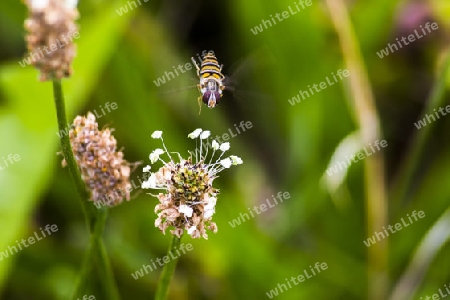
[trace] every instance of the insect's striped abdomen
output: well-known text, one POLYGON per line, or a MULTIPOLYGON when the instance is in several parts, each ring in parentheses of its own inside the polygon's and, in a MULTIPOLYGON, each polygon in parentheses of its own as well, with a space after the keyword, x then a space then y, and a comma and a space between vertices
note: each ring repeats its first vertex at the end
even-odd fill
POLYGON ((205 79, 212 77, 218 79, 222 79, 225 77, 221 72, 221 67, 218 63, 218 61, 214 54, 210 52, 205 55, 201 64, 200 76, 205 79))

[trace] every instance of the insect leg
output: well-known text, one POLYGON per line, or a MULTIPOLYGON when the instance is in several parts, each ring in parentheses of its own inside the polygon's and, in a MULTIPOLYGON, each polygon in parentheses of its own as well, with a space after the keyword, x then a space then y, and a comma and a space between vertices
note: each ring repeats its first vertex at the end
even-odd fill
POLYGON ((195 60, 192 56, 191 59, 196 68, 197 76, 200 76, 200 69, 195 60))

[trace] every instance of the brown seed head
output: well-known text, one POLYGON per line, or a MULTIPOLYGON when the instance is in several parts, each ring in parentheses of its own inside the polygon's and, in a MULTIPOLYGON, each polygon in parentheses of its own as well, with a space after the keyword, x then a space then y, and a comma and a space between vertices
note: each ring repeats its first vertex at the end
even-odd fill
POLYGON ((28 58, 35 67, 41 71, 40 80, 45 81, 55 78, 59 79, 64 77, 68 77, 72 74, 71 65, 72 61, 76 53, 75 46, 73 42, 74 36, 78 35, 77 27, 74 21, 79 17, 77 9, 68 4, 69 0, 24 0, 29 9, 29 17, 25 22, 25 28, 28 32, 26 38, 29 54, 28 58))
MULTIPOLYGON (((81 176, 91 194, 91 200, 104 205, 113 206, 121 203, 124 196, 129 200, 130 196, 131 185, 129 181, 130 171, 130 163, 123 159, 123 153, 117 150, 117 144, 116 140, 109 129, 99 130, 95 117, 92 113, 88 113, 87 117, 77 116, 69 132, 70 139, 72 150, 81 173, 81 176)), ((63 166, 66 161, 63 160, 63 166)))

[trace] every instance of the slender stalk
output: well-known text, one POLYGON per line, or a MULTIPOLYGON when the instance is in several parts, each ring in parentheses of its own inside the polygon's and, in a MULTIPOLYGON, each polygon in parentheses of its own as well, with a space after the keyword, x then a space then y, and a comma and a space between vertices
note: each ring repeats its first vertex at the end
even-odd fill
MULTIPOLYGON (((61 146, 63 155, 80 199, 88 228, 90 233, 90 247, 89 251, 86 255, 80 275, 77 281, 76 287, 72 298, 77 299, 80 295, 84 295, 86 291, 89 274, 91 273, 92 262, 97 261, 101 278, 101 282, 106 282, 103 286, 105 292, 108 296, 108 299, 119 299, 117 289, 114 282, 109 262, 101 237, 106 220, 106 209, 97 209, 88 201, 89 194, 82 179, 74 156, 72 150, 68 134, 62 134, 61 139, 61 146)), ((62 88, 61 81, 55 79, 53 82, 53 89, 59 132, 63 133, 65 128, 68 124, 66 116, 64 96, 62 88)))
POLYGON ((92 256, 96 261, 97 268, 99 277, 102 283, 103 293, 105 295, 105 299, 116 300, 120 299, 119 293, 115 283, 112 270, 105 247, 103 241, 101 237, 103 232, 106 221, 107 215, 107 208, 103 208, 99 210, 99 215, 98 221, 96 224, 94 233, 91 236, 91 248, 92 256))
POLYGON ((88 283, 89 275, 97 274, 102 288, 101 292, 102 294, 102 298, 114 300, 120 299, 119 293, 114 281, 112 270, 109 261, 104 244, 101 238, 107 218, 107 210, 104 208, 99 209, 98 217, 94 225, 93 231, 90 236, 90 248, 86 255, 80 275, 78 279, 75 291, 71 299, 79 299, 79 297, 87 294, 88 283))
MULTIPOLYGON (((411 144, 410 149, 400 168, 393 187, 396 189, 392 192, 393 196, 393 204, 397 207, 399 207, 406 197, 411 187, 415 172, 419 166, 419 162, 425 148, 430 133, 434 127, 434 123, 431 123, 426 126, 422 127, 418 132, 411 144)), ((446 51, 444 60, 437 75, 437 78, 427 102, 427 105, 421 117, 421 119, 425 118, 427 114, 434 115, 434 109, 437 109, 444 104, 445 99, 444 95, 446 86, 446 80, 450 65, 450 49, 446 51)))
MULTIPOLYGON (((89 194, 82 179, 75 159, 73 155, 69 137, 69 134, 62 134, 60 139, 62 152, 65 159, 72 179, 75 184, 88 224, 91 233, 93 230, 95 215, 95 208, 85 200, 89 199, 89 194)), ((55 105, 56 109, 58 126, 61 133, 65 132, 65 127, 69 126, 67 121, 65 109, 65 102, 61 82, 62 81, 54 79, 53 84, 53 89, 55 105)))
MULTIPOLYGON (((155 300, 165 300, 167 297, 169 285, 174 273, 177 262, 179 257, 177 256, 176 258, 170 261, 164 265, 158 284, 155 297, 155 300)), ((167 255, 170 257, 170 252, 175 250, 180 246, 181 237, 179 238, 174 235, 170 244, 167 255)))
MULTIPOLYGON (((343 0, 325 0, 330 12, 331 19, 339 37, 345 63, 350 73, 350 85, 353 101, 349 104, 355 114, 355 119, 359 125, 362 139, 366 145, 380 139, 381 135, 380 124, 376 111, 374 98, 366 69, 360 52, 360 48, 353 29, 345 4, 343 0)), ((368 236, 387 225, 387 204, 384 171, 384 159, 382 151, 378 151, 365 159, 365 190, 367 225, 368 236)), ((371 246, 368 250, 368 295, 371 300, 386 299, 388 284, 387 268, 388 260, 388 249, 387 238, 371 246)))
POLYGON ((87 251, 84 258, 82 267, 78 277, 76 281, 76 283, 71 299, 74 300, 79 299, 79 295, 85 295, 88 289, 88 280, 84 280, 89 277, 91 270, 92 272, 91 263, 92 259, 91 257, 92 251, 87 251))

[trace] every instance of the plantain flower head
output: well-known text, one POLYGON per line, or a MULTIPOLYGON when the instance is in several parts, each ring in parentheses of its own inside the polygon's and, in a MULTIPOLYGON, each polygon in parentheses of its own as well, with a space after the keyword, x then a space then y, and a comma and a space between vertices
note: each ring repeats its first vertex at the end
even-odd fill
MULTIPOLYGON (((97 204, 112 206, 122 203, 124 197, 129 201, 130 195, 131 185, 129 181, 130 171, 130 163, 125 160, 121 151, 117 151, 117 143, 110 129, 99 130, 95 117, 92 113, 88 113, 87 117, 77 115, 69 132, 69 136, 72 149, 74 155, 82 177, 91 196, 90 200, 97 204)), ((67 163, 63 160, 63 166, 67 163)))
POLYGON ((26 38, 29 54, 25 59, 28 65, 30 63, 40 70, 40 80, 44 81, 71 76, 71 67, 72 61, 75 55, 75 47, 73 40, 79 37, 77 26, 74 21, 78 18, 79 14, 76 8, 77 0, 23 0, 29 9, 29 16, 25 23, 25 28, 28 32, 26 38))
POLYGON ((164 165, 155 172, 151 172, 151 166, 144 167, 143 171, 150 174, 147 180, 142 183, 142 189, 151 189, 160 191, 158 195, 154 195, 159 201, 155 208, 155 212, 158 216, 154 225, 159 228, 164 234, 169 227, 171 233, 179 237, 186 231, 192 238, 208 238, 207 230, 217 233, 217 226, 212 220, 215 210, 219 190, 213 187, 213 182, 221 171, 234 165, 242 164, 242 159, 236 156, 232 156, 222 159, 225 152, 230 148, 229 143, 219 145, 216 141, 212 142, 212 153, 208 156, 209 148, 204 149, 202 141, 210 136, 210 132, 197 129, 188 135, 188 137, 199 141, 199 148, 186 159, 182 158, 178 152, 169 152, 164 143, 161 131, 156 131, 152 134, 152 138, 161 139, 163 149, 158 148, 150 153, 150 161, 152 165, 158 161, 164 165))

